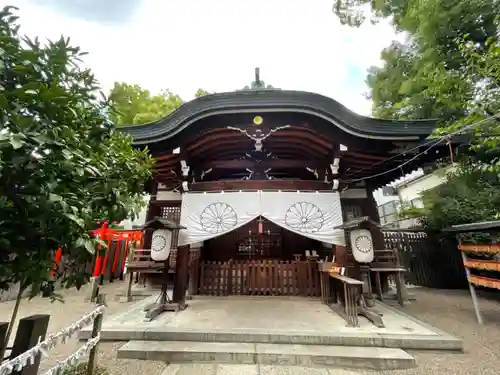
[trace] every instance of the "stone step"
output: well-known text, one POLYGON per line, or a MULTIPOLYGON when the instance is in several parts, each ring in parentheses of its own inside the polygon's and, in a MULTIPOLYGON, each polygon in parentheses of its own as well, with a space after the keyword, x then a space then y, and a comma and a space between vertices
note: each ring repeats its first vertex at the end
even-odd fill
POLYGON ((173 341, 130 341, 118 350, 118 358, 161 361, 168 363, 196 363, 201 362, 241 364, 277 365, 292 366, 358 368, 380 370, 402 369, 415 367, 415 359, 401 349, 391 348, 359 347, 351 346, 299 345, 234 343, 173 341))
MULTIPOLYGON (((438 335, 396 334, 372 332, 350 332, 326 333, 302 331, 296 331, 245 329, 219 330, 213 329, 208 332, 204 330, 167 328, 160 327, 156 328, 127 330, 127 327, 110 329, 103 326, 101 333, 101 341, 124 341, 135 340, 168 341, 217 342, 249 343, 280 344, 313 345, 352 346, 396 348, 416 350, 440 350, 463 351, 463 341, 448 335, 438 335)), ((83 340, 89 339, 91 335, 91 326, 79 332, 79 338, 83 340)))
POLYGON ((358 369, 322 368, 318 367, 286 366, 257 365, 257 364, 244 365, 228 364, 206 363, 186 363, 182 364, 169 364, 161 375, 367 375, 366 371, 358 369))

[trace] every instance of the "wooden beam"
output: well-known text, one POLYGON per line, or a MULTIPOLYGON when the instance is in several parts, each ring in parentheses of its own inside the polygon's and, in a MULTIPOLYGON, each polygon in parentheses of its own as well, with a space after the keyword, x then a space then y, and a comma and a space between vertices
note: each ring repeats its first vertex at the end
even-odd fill
POLYGON ((381 161, 387 160, 390 157, 385 156, 375 155, 367 153, 362 153, 350 151, 349 150, 345 152, 345 155, 353 156, 353 157, 381 161))
MULTIPOLYGON (((288 141, 269 141, 264 144, 264 152, 270 152, 274 155, 281 158, 286 156, 294 159, 301 158, 322 159, 327 157, 328 153, 326 149, 320 147, 316 147, 305 141, 298 140, 292 140, 288 141)), ((253 144, 247 143, 240 144, 232 142, 229 143, 219 144, 218 146, 203 152, 198 152, 198 150, 192 154, 193 160, 212 158, 210 159, 226 159, 242 157, 247 153, 254 153, 253 144)))
POLYGON ((202 164, 200 168, 207 169, 211 168, 216 169, 233 169, 244 170, 247 168, 252 168, 257 166, 261 168, 285 169, 304 168, 307 166, 311 168, 315 168, 320 163, 313 164, 304 160, 297 160, 275 159, 258 161, 250 160, 237 160, 219 160, 209 161, 202 164))
POLYGON ((332 183, 326 183, 322 181, 300 180, 285 180, 275 179, 273 180, 239 180, 217 181, 198 182, 189 184, 190 191, 216 191, 251 190, 290 190, 294 191, 298 190, 305 191, 323 191, 332 190, 332 183))
MULTIPOLYGON (((199 152, 211 147, 216 147, 223 143, 234 142, 241 142, 242 138, 248 140, 248 142, 253 143, 251 139, 246 137, 239 132, 231 131, 230 132, 202 137, 192 144, 187 147, 188 151, 192 151, 196 150, 199 152)), ((309 133, 297 131, 291 131, 279 130, 267 139, 282 140, 286 139, 291 140, 301 140, 321 146, 330 149, 330 143, 319 137, 309 133)), ((266 141, 264 141, 265 146, 266 141)))
MULTIPOLYGON (((186 134, 183 140, 185 145, 189 145, 193 143, 198 142, 202 137, 213 136, 218 139, 221 134, 227 133, 231 133, 238 134, 231 130, 224 127, 220 127, 220 124, 211 124, 218 127, 209 127, 204 129, 202 133, 196 133, 186 134)), ((329 142, 329 138, 324 135, 319 133, 312 128, 306 123, 302 124, 298 124, 292 125, 287 129, 279 130, 281 131, 274 134, 286 134, 287 130, 290 131, 296 131, 310 134, 321 139, 325 142, 329 142)), ((245 129, 245 125, 241 124, 231 124, 237 127, 241 126, 245 129)))
POLYGON ((179 160, 179 154, 161 154, 163 155, 159 155, 155 156, 155 160, 158 161, 174 161, 174 162, 179 160))

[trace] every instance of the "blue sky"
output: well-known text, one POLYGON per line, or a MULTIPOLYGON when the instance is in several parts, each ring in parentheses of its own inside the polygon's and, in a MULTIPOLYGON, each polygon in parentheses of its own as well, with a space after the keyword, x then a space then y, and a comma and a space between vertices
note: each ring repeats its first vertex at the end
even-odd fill
POLYGON ((364 98, 367 88, 364 82, 366 71, 371 65, 380 65, 380 52, 396 37, 391 27, 383 23, 376 26, 366 25, 360 28, 341 26, 333 14, 331 0, 89 0, 0 0, 2 6, 12 4, 20 8, 22 31, 31 36, 56 38, 62 34, 71 38, 73 43, 90 53, 84 63, 93 70, 107 92, 115 80, 138 84, 155 92, 167 87, 187 100, 192 98, 197 88, 220 92, 242 88, 252 81, 255 67, 261 67, 261 77, 265 82, 279 88, 311 91, 332 97, 356 112, 368 115, 372 104, 364 98))

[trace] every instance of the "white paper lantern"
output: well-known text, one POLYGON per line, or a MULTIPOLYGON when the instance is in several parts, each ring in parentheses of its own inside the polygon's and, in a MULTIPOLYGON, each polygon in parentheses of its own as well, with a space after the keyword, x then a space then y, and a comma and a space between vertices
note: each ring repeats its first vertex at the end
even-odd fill
POLYGON ((151 254, 151 258, 155 261, 163 261, 167 259, 170 253, 172 238, 172 231, 164 229, 159 229, 154 231, 152 235, 151 254))
POLYGON ((364 229, 358 229, 350 231, 350 238, 352 249, 353 256, 356 261, 362 263, 369 263, 373 261, 374 257, 374 251, 372 238, 370 230, 364 229))

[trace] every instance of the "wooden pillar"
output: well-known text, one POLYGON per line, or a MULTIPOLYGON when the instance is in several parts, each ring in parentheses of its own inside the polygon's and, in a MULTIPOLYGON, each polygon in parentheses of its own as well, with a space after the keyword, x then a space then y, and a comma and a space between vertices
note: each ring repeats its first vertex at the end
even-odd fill
MULTIPOLYGON (((373 189, 369 186, 367 186, 367 198, 364 205, 363 210, 365 215, 375 222, 380 223, 377 204, 373 196, 373 189)), ((373 245, 375 250, 385 250, 385 242, 382 231, 378 226, 370 226, 370 230, 372 234, 373 245)), ((388 273, 384 272, 381 276, 382 291, 386 293, 389 289, 388 278, 388 273)), ((373 285, 373 280, 371 280, 373 285)))
POLYGON ((181 309, 185 308, 186 294, 188 285, 189 273, 189 255, 190 245, 180 246, 177 249, 176 270, 175 275, 173 293, 173 302, 178 304, 181 309))
MULTIPOLYGON (((372 220, 375 222, 380 223, 380 219, 379 217, 377 204, 373 196, 373 192, 371 188, 367 186, 366 193, 367 191, 367 197, 363 209, 364 215, 368 216, 372 220)), ((374 247, 377 250, 381 250, 385 249, 385 243, 383 235, 381 229, 373 225, 370 229, 372 236, 374 247)))
MULTIPOLYGON (((158 207, 155 203, 157 199, 157 194, 158 184, 156 181, 152 181, 150 189, 150 193, 151 195, 150 200, 148 204, 148 208, 145 221, 148 222, 152 220, 157 216, 160 216, 160 212, 158 212, 158 207)), ((143 248, 146 249, 152 248, 151 247, 152 234, 153 230, 145 230, 143 236, 143 248)))
MULTIPOLYGON (((20 319, 10 358, 14 358, 32 348, 41 341, 45 340, 45 336, 47 331, 50 315, 34 315, 20 319)), ((34 363, 29 365, 18 371, 13 371, 12 375, 37 375, 41 356, 39 353, 35 358, 34 363)))
MULTIPOLYGON (((7 334, 9 323, 7 322, 0 322, 0 353, 5 353, 6 349, 5 347, 4 349, 5 343, 5 339, 7 334)), ((4 360, 2 359, 1 361, 0 359, 0 363, 4 360)))
POLYGON ((346 265, 348 261, 348 254, 346 246, 339 245, 335 245, 335 263, 341 264, 342 265, 346 265))
POLYGON ((194 295, 198 294, 199 276, 200 260, 200 256, 201 250, 198 246, 194 248, 190 248, 190 262, 189 269, 188 296, 192 297, 194 295))
POLYGON ((156 215, 157 217, 158 213, 154 211, 156 207, 154 203, 157 199, 158 184, 154 179, 151 183, 149 191, 150 193, 150 200, 148 204, 148 208, 145 221, 147 222, 153 220, 156 215))

